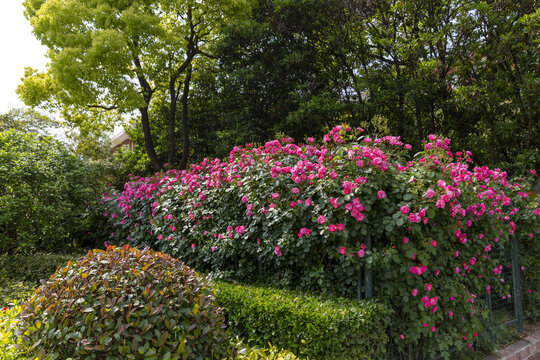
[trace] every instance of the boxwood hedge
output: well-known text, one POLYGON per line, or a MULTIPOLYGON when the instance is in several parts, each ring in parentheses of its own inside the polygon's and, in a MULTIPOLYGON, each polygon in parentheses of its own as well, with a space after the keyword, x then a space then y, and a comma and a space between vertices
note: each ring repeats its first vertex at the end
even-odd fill
POLYGON ((340 298, 323 298, 286 290, 279 290, 274 288, 240 285, 216 281, 215 286, 218 302, 225 310, 229 326, 249 344, 263 346, 269 343, 289 350, 303 358, 318 359, 372 359, 382 355, 388 342, 387 327, 390 321, 392 311, 382 303, 370 300, 358 301, 340 298))

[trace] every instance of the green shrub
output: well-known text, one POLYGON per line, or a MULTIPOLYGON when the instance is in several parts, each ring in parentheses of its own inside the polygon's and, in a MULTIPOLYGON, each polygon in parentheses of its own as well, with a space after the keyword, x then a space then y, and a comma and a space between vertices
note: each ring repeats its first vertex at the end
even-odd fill
POLYGON ((385 305, 372 301, 357 301, 339 298, 326 299, 304 295, 294 292, 269 288, 235 285, 218 281, 216 293, 220 306, 224 306, 229 325, 239 336, 245 338, 247 343, 264 347, 268 343, 290 350, 296 354, 314 359, 371 359, 384 353, 388 338, 386 334, 391 312, 385 305))
POLYGON ((0 280, 0 308, 12 306, 13 304, 18 303, 25 301, 30 298, 33 294, 36 287, 35 283, 29 282, 11 282, 4 280, 0 280))
POLYGON ((44 254, 25 255, 19 254, 17 255, 4 255, 0 256, 0 279, 5 279, 17 281, 32 282, 38 284, 40 280, 47 279, 56 271, 58 267, 63 267, 70 261, 74 260, 78 257, 75 255, 44 254))
POLYGON ((94 167, 88 165, 69 151, 65 145, 49 137, 19 132, 11 130, 0 133, 0 217, 0 253, 33 252, 37 250, 46 251, 62 251, 66 248, 75 246, 75 241, 88 235, 91 225, 88 216, 88 206, 94 200, 100 189, 101 177, 96 174, 94 167))
POLYGON ((19 335, 30 358, 40 355, 49 356, 54 359, 65 359, 69 357, 91 359, 180 359, 219 358, 227 353, 228 336, 225 330, 224 318, 217 306, 208 281, 180 261, 163 254, 146 249, 142 250, 126 247, 108 247, 106 251, 96 250, 58 270, 36 293, 25 305, 21 314, 21 323, 19 335))
POLYGON ((0 302, 0 360, 19 360, 26 359, 16 345, 13 340, 15 330, 19 321, 16 317, 20 311, 20 307, 16 306, 9 308, 4 307, 0 302))
POLYGON ((268 348, 259 348, 246 346, 242 344, 240 349, 237 352, 234 358, 236 360, 298 360, 298 358, 291 352, 283 349, 279 350, 275 346, 271 346, 268 348))
MULTIPOLYGON (((309 139, 307 143, 294 143, 292 139, 273 140, 260 147, 234 147, 227 161, 207 159, 185 171, 172 171, 149 178, 133 178, 121 194, 104 195, 102 213, 109 221, 110 242, 152 247, 181 258, 194 268, 238 281, 257 282, 261 279, 282 287, 303 289, 354 298, 360 284, 357 274, 364 269, 371 269, 373 276, 373 296, 391 305, 395 312, 388 332, 399 353, 414 348, 419 357, 450 357, 450 348, 472 350, 477 340, 476 334, 489 325, 489 313, 485 295, 492 293, 509 294, 509 281, 504 282, 500 252, 509 248, 511 235, 525 236, 537 244, 539 235, 540 201, 524 197, 526 184, 509 182, 506 172, 484 166, 471 167, 472 153, 451 150, 449 139, 429 135, 423 151, 413 155, 399 137, 372 138, 345 124, 333 128, 320 145, 309 139)), ((532 169, 526 177, 536 176, 532 169)))

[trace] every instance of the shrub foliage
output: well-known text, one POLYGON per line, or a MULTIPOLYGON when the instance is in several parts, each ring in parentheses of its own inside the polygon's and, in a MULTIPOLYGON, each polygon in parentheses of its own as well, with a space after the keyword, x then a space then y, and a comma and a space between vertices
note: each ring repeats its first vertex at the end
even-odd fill
POLYGON ((216 305, 214 296, 207 281, 180 261, 149 249, 141 251, 127 246, 120 248, 110 246, 106 251, 96 250, 58 270, 23 307, 19 333, 24 348, 30 358, 35 357, 57 359, 76 357, 91 359, 137 359, 142 358, 165 359, 184 359, 217 358, 226 354, 229 340, 225 331, 224 318, 216 305))
MULTIPOLYGON (((488 323, 484 296, 498 286, 500 294, 507 291, 501 277, 498 249, 507 246, 507 241, 513 233, 537 241, 539 234, 538 217, 540 213, 538 202, 529 196, 527 179, 515 184, 509 181, 504 170, 474 166, 471 152, 453 152, 447 139, 430 134, 422 152, 412 155, 409 146, 396 137, 371 138, 362 134, 362 130, 343 125, 333 128, 318 145, 311 138, 304 144, 296 144, 289 138, 271 141, 262 146, 235 147, 226 161, 208 159, 191 167, 190 171, 172 171, 149 178, 132 178, 121 194, 104 194, 103 213, 111 225, 108 231, 112 242, 145 245, 179 256, 196 268, 239 279, 251 279, 260 276, 281 285, 354 297, 356 293, 358 273, 362 268, 373 270, 375 296, 389 302, 396 311, 390 334, 394 343, 402 350, 422 344, 420 350, 426 358, 438 352, 446 356, 450 347, 465 348, 473 346, 480 331, 488 323)), ((537 176, 532 169, 528 176, 537 176)))
POLYGON ((383 355, 388 338, 386 332, 392 312, 382 304, 365 300, 360 302, 346 299, 325 299, 284 290, 276 291, 276 289, 236 285, 219 281, 216 294, 220 305, 224 307, 228 321, 232 329, 249 343, 263 346, 269 343, 288 349, 300 356, 312 359, 372 359, 383 355))
POLYGON ((74 244, 76 239, 87 233, 90 226, 87 209, 99 190, 99 177, 95 174, 94 169, 75 156, 61 143, 49 137, 31 133, 24 133, 11 130, 0 133, 0 217, 0 253, 29 252, 37 250, 48 251, 61 251, 74 244))
POLYGON ((22 281, 37 284, 42 280, 47 280, 59 267, 63 267, 70 261, 78 259, 76 255, 47 254, 43 253, 36 253, 38 254, 28 255, 19 254, 13 255, 0 255, 0 279, 5 279, 9 281, 22 281))

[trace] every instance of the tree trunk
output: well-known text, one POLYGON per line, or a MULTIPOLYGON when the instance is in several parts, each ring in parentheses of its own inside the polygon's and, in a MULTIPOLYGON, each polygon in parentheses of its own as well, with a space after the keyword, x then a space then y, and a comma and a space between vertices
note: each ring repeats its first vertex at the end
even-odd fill
POLYGON ((496 139, 495 128, 495 121, 493 111, 489 111, 488 115, 488 119, 490 128, 490 150, 491 154, 490 155, 491 165, 495 164, 496 158, 496 148, 495 143, 496 139))
POLYGON ((155 151, 155 148, 152 140, 150 126, 149 124, 148 107, 139 108, 141 115, 141 119, 143 134, 144 136, 145 148, 151 162, 156 170, 159 171, 163 169, 161 162, 155 151))
POLYGON ((175 82, 175 80, 171 79, 169 84, 170 98, 169 118, 168 135, 168 156, 167 160, 168 164, 168 168, 172 168, 176 159, 175 127, 176 117, 177 100, 175 82))
POLYGON ((403 86, 402 82, 400 65, 396 63, 396 81, 398 85, 398 135, 404 139, 405 137, 404 110, 404 101, 403 86))
POLYGON ((186 169, 188 161, 190 148, 190 143, 188 121, 188 100, 190 84, 192 72, 192 68, 193 67, 189 66, 184 83, 183 87, 182 100, 182 131, 183 139, 182 156, 180 164, 180 170, 186 169))

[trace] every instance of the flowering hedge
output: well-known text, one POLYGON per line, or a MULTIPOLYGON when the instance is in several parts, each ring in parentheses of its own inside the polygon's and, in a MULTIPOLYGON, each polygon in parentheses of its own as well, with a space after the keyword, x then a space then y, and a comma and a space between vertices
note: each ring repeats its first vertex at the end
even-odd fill
POLYGON ((471 168, 471 152, 451 152, 449 140, 430 135, 423 151, 411 157, 410 146, 391 136, 375 139, 362 135, 363 130, 345 126, 334 127, 319 146, 311 137, 305 144, 295 144, 292 139, 273 140, 260 147, 235 147, 226 161, 206 159, 187 171, 172 171, 149 178, 133 177, 121 194, 104 194, 103 213, 111 225, 110 242, 152 247, 179 257, 198 269, 241 279, 250 279, 262 276, 279 284, 353 297, 356 293, 357 271, 363 267, 374 269, 375 295, 392 304, 397 311, 390 335, 401 349, 422 342, 428 352, 446 354, 450 346, 471 347, 486 322, 484 295, 503 283, 492 278, 501 272, 495 249, 504 244, 512 233, 538 239, 539 203, 527 196, 527 183, 510 184, 504 171, 482 167, 471 168), (372 249, 366 239, 368 233, 372 239, 372 249))

